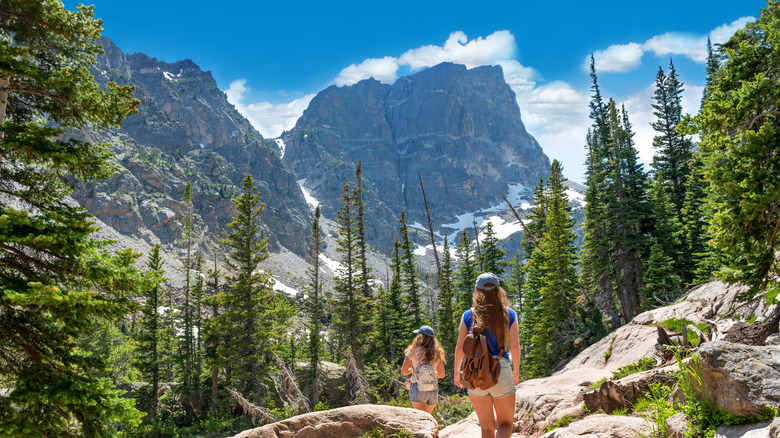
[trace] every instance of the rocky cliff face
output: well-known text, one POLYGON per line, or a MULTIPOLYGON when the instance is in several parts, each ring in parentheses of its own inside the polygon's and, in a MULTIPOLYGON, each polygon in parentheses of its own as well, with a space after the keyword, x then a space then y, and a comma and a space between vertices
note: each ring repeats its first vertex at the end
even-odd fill
POLYGON ((151 243, 173 244, 180 234, 181 200, 187 180, 192 182, 198 234, 214 240, 225 232, 227 224, 235 212, 230 198, 238 194, 244 176, 252 174, 266 206, 261 215, 265 234, 274 246, 282 245, 299 254, 305 254, 310 212, 294 176, 282 162, 275 144, 265 139, 228 102, 209 72, 204 72, 190 60, 168 63, 140 54, 126 55, 108 39, 101 38, 106 55, 100 56, 92 73, 102 85, 109 81, 137 86, 134 94, 140 101, 139 113, 126 118, 121 129, 104 133, 83 132, 75 134, 111 144, 119 169, 109 180, 79 186, 73 197, 98 218, 123 234, 139 236, 151 243))
POLYGON ((368 238, 381 245, 390 243, 400 211, 406 211, 409 222, 426 223, 419 178, 423 180, 434 226, 454 222, 458 214, 477 211, 499 204, 511 185, 533 188, 540 177, 547 177, 550 163, 536 140, 526 132, 514 94, 504 80, 501 68, 497 66, 480 67, 468 70, 462 65, 444 63, 386 85, 371 79, 346 87, 329 87, 314 98, 294 129, 282 135, 286 148, 284 161, 322 203, 324 214, 334 217, 345 182, 353 183, 355 166, 362 159, 367 217, 374 231, 368 238))

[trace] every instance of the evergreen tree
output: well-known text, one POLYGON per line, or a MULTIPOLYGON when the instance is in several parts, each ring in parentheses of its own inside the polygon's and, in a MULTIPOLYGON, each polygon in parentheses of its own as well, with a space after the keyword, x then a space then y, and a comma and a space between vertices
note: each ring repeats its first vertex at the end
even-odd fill
POLYGON ((107 359, 78 349, 77 339, 93 332, 99 325, 112 324, 137 306, 128 297, 138 295, 146 286, 134 264, 138 256, 129 249, 110 254, 105 242, 91 234, 98 229, 85 210, 71 206, 64 198, 73 192, 73 184, 107 178, 114 172, 108 147, 67 137, 68 129, 119 127, 123 118, 136 111, 137 100, 132 99, 132 87, 119 87, 110 82, 102 90, 88 70, 103 47, 94 43, 101 36, 101 20, 95 20, 92 7, 80 6, 77 12, 65 10, 61 2, 52 0, 29 1, 5 0, 0 5, 0 158, 0 251, 0 374, 10 393, 0 399, 0 436, 75 436, 88 437, 108 435, 112 423, 137 424, 141 415, 128 399, 121 398, 106 375, 107 359))
POLYGON ((471 307, 471 303, 475 282, 478 275, 477 270, 477 264, 469 233, 465 228, 458 235, 458 241, 456 249, 456 254, 459 261, 457 274, 455 276, 455 286, 457 289, 456 298, 455 317, 458 318, 467 310, 471 307))
POLYGON ((510 261, 508 265, 510 269, 506 283, 507 283, 507 287, 505 287, 508 297, 509 303, 521 316, 523 312, 523 305, 526 289, 526 267, 520 257, 520 253, 517 251, 510 261))
POLYGON ((574 224, 571 218, 571 211, 563 183, 562 168, 558 161, 554 160, 551 169, 551 174, 545 191, 549 207, 545 219, 545 232, 534 251, 534 255, 544 254, 539 267, 542 285, 539 291, 538 317, 534 324, 531 339, 532 348, 526 358, 530 375, 535 376, 546 375, 550 368, 566 355, 575 338, 567 336, 566 329, 574 326, 576 296, 579 291, 574 243, 577 238, 572 230, 574 224))
POLYGON ((400 365, 403 359, 403 350, 407 344, 409 321, 411 319, 405 301, 403 291, 403 262, 400 255, 401 243, 395 238, 391 263, 392 278, 390 281, 387 304, 388 331, 388 335, 390 342, 390 362, 400 365))
POLYGON ((182 231, 181 242, 185 250, 185 258, 182 268, 185 276, 184 295, 184 300, 179 312, 182 317, 183 332, 180 340, 179 353, 179 366, 181 370, 182 380, 181 391, 185 400, 185 406, 188 416, 194 415, 192 398, 194 394, 196 383, 193 374, 193 365, 195 352, 194 345, 194 318, 192 296, 192 278, 193 259, 192 255, 194 226, 194 212, 192 200, 193 195, 191 181, 187 182, 182 200, 183 206, 182 231))
POLYGON ((365 219, 362 182, 362 161, 359 161, 355 176, 356 184, 353 195, 356 208, 356 216, 355 221, 357 229, 358 251, 357 257, 359 261, 359 277, 362 293, 369 310, 373 299, 369 283, 371 278, 370 269, 367 265, 367 248, 365 224, 365 219))
POLYGON ((218 298, 223 310, 216 320, 216 329, 222 341, 218 348, 217 354, 223 357, 229 369, 227 383, 250 400, 259 401, 264 397, 270 399, 269 388, 271 384, 269 372, 273 361, 272 355, 274 344, 279 339, 290 316, 286 300, 277 296, 272 289, 272 280, 270 274, 258 269, 259 263, 268 257, 267 248, 267 238, 261 238, 258 217, 264 206, 259 200, 252 176, 248 175, 244 180, 241 194, 233 202, 238 213, 227 226, 231 229, 223 241, 230 250, 226 262, 232 273, 226 277, 231 289, 219 293, 218 298))
POLYGON ((356 207, 354 193, 350 192, 349 184, 345 184, 343 193, 341 197, 342 207, 337 213, 338 227, 337 250, 341 255, 340 262, 341 266, 334 279, 334 289, 331 302, 333 318, 332 324, 334 335, 339 339, 339 344, 350 348, 358 366, 362 366, 369 323, 371 314, 367 312, 367 301, 362 292, 362 280, 360 271, 358 228, 356 222, 356 207))
POLYGON ((492 221, 487 221, 485 228, 485 236, 482 242, 481 257, 481 265, 484 271, 491 272, 500 277, 504 274, 505 270, 503 259, 505 255, 505 251, 498 246, 499 241, 493 228, 492 221))
POLYGON ((697 151, 692 157, 688 179, 686 183, 686 197, 683 209, 683 229, 686 246, 685 250, 687 267, 693 275, 689 285, 700 284, 711 280, 712 274, 719 265, 715 254, 707 242, 707 229, 709 220, 712 216, 712 209, 707 206, 707 184, 704 174, 704 165, 700 155, 697 151))
POLYGON ((714 76, 721 66, 721 57, 718 51, 713 48, 709 36, 707 39, 707 57, 705 73, 705 88, 703 92, 702 107, 704 103, 709 97, 709 92, 708 90, 713 81, 714 76))
POLYGON ((438 338, 447 354, 447 362, 452 363, 457 340, 459 321, 456 319, 460 316, 454 313, 454 307, 454 276, 452 260, 449 248, 448 237, 445 232, 441 268, 441 278, 439 279, 440 291, 438 297, 438 338))
POLYGON ((135 345, 135 356, 134 365, 139 371, 143 380, 151 385, 151 400, 148 420, 153 420, 156 415, 159 401, 159 389, 162 378, 162 365, 167 359, 162 348, 162 340, 163 334, 161 320, 160 309, 164 304, 161 284, 168 280, 164 278, 165 272, 162 268, 163 263, 160 254, 160 244, 155 244, 146 264, 149 269, 151 283, 149 288, 144 295, 145 299, 140 332, 135 345))
POLYGON ((135 347, 135 356, 134 365, 141 374, 141 378, 150 383, 152 400, 149 406, 149 420, 153 420, 157 413, 157 408, 159 401, 160 383, 162 379, 162 365, 166 359, 163 352, 161 339, 163 335, 160 314, 160 308, 163 304, 163 294, 161 285, 168 279, 163 277, 166 273, 162 268, 163 263, 160 254, 160 243, 153 247, 146 265, 149 269, 148 275, 152 281, 149 288, 144 294, 143 316, 141 320, 141 326, 135 347))
POLYGON ((723 45, 727 61, 717 72, 707 90, 708 97, 699 115, 694 118, 690 131, 698 131, 701 139, 699 145, 706 169, 705 176, 709 186, 708 201, 713 212, 709 230, 713 247, 722 256, 725 265, 718 275, 727 282, 740 282, 749 286, 748 297, 767 290, 767 298, 774 299, 780 289, 776 280, 780 269, 778 258, 778 231, 780 227, 780 181, 776 178, 780 173, 780 131, 776 103, 780 93, 775 84, 780 63, 780 4, 771 1, 762 11, 757 21, 748 24, 723 45))
POLYGON ((318 381, 320 362, 320 354, 321 350, 320 341, 320 333, 322 330, 322 325, 321 321, 323 316, 321 297, 321 280, 319 275, 320 267, 320 258, 322 231, 320 224, 320 208, 318 204, 315 209, 310 242, 310 249, 309 256, 311 260, 311 266, 309 269, 309 283, 307 301, 306 307, 309 314, 309 340, 308 345, 309 367, 308 373, 312 388, 312 405, 316 404, 319 397, 319 386, 318 381))
POLYGON ((211 377, 210 396, 211 402, 210 409, 213 413, 217 408, 217 396, 219 377, 219 368, 223 361, 218 354, 218 346, 221 342, 219 335, 217 323, 220 312, 220 308, 218 299, 219 287, 219 280, 223 275, 217 264, 217 256, 215 252, 213 263, 213 268, 208 271, 207 275, 208 277, 207 286, 211 292, 210 296, 204 298, 204 304, 209 306, 211 313, 210 317, 204 321, 204 330, 203 337, 205 341, 204 352, 206 363, 211 369, 211 377))
POLYGON ((645 237, 647 233, 645 219, 649 214, 646 198, 646 176, 638 160, 631 129, 625 109, 619 113, 613 100, 609 101, 608 124, 610 133, 607 163, 604 174, 607 190, 605 202, 607 207, 606 228, 610 238, 609 255, 611 262, 609 270, 620 305, 623 324, 628 322, 640 311, 640 292, 642 285, 643 261, 649 251, 645 237))
POLYGON ((586 139, 586 180, 584 234, 584 253, 582 259, 582 283, 591 299, 601 311, 609 315, 614 327, 620 326, 620 319, 614 300, 614 282, 609 270, 612 262, 610 256, 610 243, 612 238, 609 234, 605 225, 609 219, 607 205, 608 192, 605 177, 608 153, 609 127, 607 122, 608 110, 601 95, 596 72, 594 59, 591 55, 590 71, 592 96, 590 103, 590 117, 593 122, 586 139))
POLYGON ((674 208, 662 183, 656 179, 650 186, 650 201, 654 226, 653 231, 650 258, 647 263, 646 272, 650 276, 644 279, 645 283, 642 293, 644 297, 645 308, 649 309, 668 304, 677 299, 682 293, 683 281, 680 274, 682 261, 682 246, 681 237, 683 230, 677 219, 674 208))
MULTIPOLYGON (((664 199, 671 204, 674 218, 657 217, 668 209, 664 206, 654 205, 652 210, 654 214, 654 235, 662 244, 664 256, 671 259, 674 269, 672 273, 688 284, 693 279, 695 266, 688 251, 687 235, 683 230, 685 220, 683 210, 687 195, 687 183, 689 178, 693 145, 691 139, 677 129, 682 117, 681 98, 683 89, 674 67, 670 60, 669 74, 665 75, 660 67, 657 76, 653 108, 657 120, 651 125, 659 134, 654 139, 653 144, 656 149, 652 164, 654 176, 653 189, 663 191, 663 197, 659 194, 655 196, 656 200, 664 199)), ((695 239, 699 236, 690 236, 695 239)))
POLYGON ((399 218, 401 239, 401 258, 403 266, 402 271, 404 275, 405 290, 408 308, 411 312, 410 329, 415 329, 420 327, 423 323, 422 312, 423 312, 417 275, 417 269, 409 234, 404 212, 402 211, 399 218))

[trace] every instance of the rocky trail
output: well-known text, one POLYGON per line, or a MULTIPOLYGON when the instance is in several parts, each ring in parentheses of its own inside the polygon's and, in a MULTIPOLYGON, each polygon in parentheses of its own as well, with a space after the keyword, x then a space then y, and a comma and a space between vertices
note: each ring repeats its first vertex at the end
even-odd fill
MULTIPOLYGON (((678 303, 639 314, 631 323, 617 329, 600 341, 588 347, 552 376, 521 382, 516 388, 516 404, 513 437, 520 438, 552 437, 633 438, 649 432, 650 423, 639 415, 608 415, 604 413, 627 407, 648 391, 652 383, 671 380, 679 366, 674 363, 626 376, 613 382, 609 380, 619 368, 634 364, 643 358, 654 357, 659 337, 658 325, 668 320, 685 319, 691 332, 696 332, 696 324, 708 324, 710 333, 696 350, 700 358, 697 369, 710 402, 731 414, 742 417, 758 415, 765 406, 780 407, 780 335, 770 335, 762 347, 733 342, 740 339, 744 322, 755 318, 756 323, 771 320, 776 306, 767 306, 761 296, 746 304, 737 298, 744 288, 713 282, 694 288, 678 303), (603 379, 608 380, 597 392, 590 389, 592 384, 603 379)), ((433 416, 413 409, 374 405, 359 405, 302 415, 243 432, 235 438, 264 438, 357 437, 377 427, 387 436, 402 429, 414 432, 415 437, 463 438, 480 436, 480 429, 474 413, 459 422, 438 430, 433 416)), ((764 438, 780 436, 780 420, 719 427, 716 437, 764 438)), ((679 414, 668 421, 670 436, 682 437, 687 423, 679 414)))

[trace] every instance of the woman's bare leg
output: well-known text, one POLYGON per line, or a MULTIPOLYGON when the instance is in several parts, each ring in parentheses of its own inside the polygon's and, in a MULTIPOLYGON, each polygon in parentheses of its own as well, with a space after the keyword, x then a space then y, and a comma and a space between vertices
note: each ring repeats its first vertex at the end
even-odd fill
POLYGON ((512 394, 499 398, 492 399, 496 414, 498 426, 497 429, 496 438, 509 438, 512 433, 514 424, 515 402, 516 395, 513 392, 512 394))
POLYGON ((488 395, 484 397, 469 396, 478 418, 481 430, 481 438, 495 438, 496 424, 494 415, 493 402, 492 396, 488 395))

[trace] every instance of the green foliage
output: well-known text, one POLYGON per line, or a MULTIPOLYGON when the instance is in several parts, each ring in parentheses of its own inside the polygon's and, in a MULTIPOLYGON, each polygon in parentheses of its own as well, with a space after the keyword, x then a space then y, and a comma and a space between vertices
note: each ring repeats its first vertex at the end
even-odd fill
MULTIPOLYGON (((454 352, 457 341, 459 320, 460 315, 455 313, 455 292, 453 264, 448 241, 448 236, 445 232, 443 246, 441 268, 441 277, 439 280, 440 291, 438 295, 438 326, 437 328, 438 338, 444 348, 446 355, 447 364, 452 364, 454 359, 454 352)), ((453 367, 446 366, 447 376, 446 380, 450 381, 453 367)))
MULTIPOLYGON (((323 305, 321 292, 322 286, 320 276, 320 258, 322 231, 320 224, 320 208, 318 204, 315 210, 312 225, 312 232, 310 240, 310 250, 309 254, 311 265, 308 271, 309 279, 305 307, 309 315, 308 329, 309 333, 307 347, 309 359, 309 367, 307 381, 312 382, 318 382, 319 369, 320 365, 321 341, 320 334, 322 325, 323 305)), ((318 401, 320 389, 318 383, 313 388, 311 398, 318 401)))
POLYGON ((711 244, 723 258, 724 266, 717 275, 726 282, 740 282, 750 287, 744 297, 749 298, 769 289, 774 296, 779 284, 775 280, 780 268, 777 253, 780 243, 777 232, 780 221, 780 181, 776 177, 780 172, 780 118, 774 104, 780 96, 780 89, 776 85, 776 72, 780 65, 780 4, 770 1, 755 22, 748 24, 727 42, 721 45, 726 61, 711 78, 703 108, 696 117, 687 121, 687 132, 700 134, 699 148, 706 168, 705 177, 709 185, 709 204, 713 214, 709 229, 711 244))
MULTIPOLYGON (((690 326, 694 326, 703 333, 708 334, 709 332, 709 327, 707 323, 696 323, 684 318, 672 318, 659 322, 657 325, 666 329, 679 333, 683 333, 683 327, 690 326)), ((687 332, 688 341, 694 346, 698 346, 701 340, 697 333, 689 329, 687 332)))
POLYGON ((418 281, 416 264, 409 235, 409 229, 406 222, 405 213, 402 211, 399 218, 401 239, 400 244, 402 266, 402 270, 404 281, 404 289, 407 301, 406 305, 411 315, 409 328, 410 331, 419 327, 424 323, 422 315, 422 306, 418 281))
POLYGON ((114 171, 107 146, 69 138, 68 129, 118 127, 124 117, 135 112, 138 101, 132 98, 132 87, 119 87, 109 82, 103 90, 88 71, 102 47, 93 43, 101 34, 101 21, 94 19, 92 7, 82 6, 75 12, 65 10, 61 2, 53 0, 36 1, 9 0, 0 3, 0 115, 0 190, 6 198, 0 201, 0 310, 0 372, 11 391, 0 403, 0 436, 107 436, 112 422, 130 425, 137 423, 142 415, 132 407, 132 400, 122 399, 109 378, 107 351, 79 349, 79 339, 104 327, 109 327, 137 306, 128 298, 141 292, 144 277, 134 265, 138 255, 129 250, 109 253, 106 243, 91 235, 97 229, 87 212, 64 201, 76 183, 109 177, 114 171))
POLYGON ((618 370, 613 373, 612 379, 617 380, 632 374, 653 369, 655 366, 655 359, 648 357, 639 359, 636 363, 628 365, 618 368, 618 370))
POLYGON ((471 238, 467 230, 463 229, 458 235, 456 250, 456 256, 459 262, 457 272, 455 278, 455 284, 457 289, 455 301, 456 305, 454 312, 456 318, 459 319, 462 314, 471 307, 471 303, 477 274, 477 262, 474 247, 473 249, 471 238))
POLYGON ((237 417, 229 415, 210 414, 201 418, 191 425, 187 426, 178 425, 169 418, 160 418, 149 423, 122 430, 116 433, 116 438, 196 438, 228 436, 255 427, 249 418, 241 416, 237 417))
POLYGON ((537 243, 531 257, 539 272, 540 298, 537 309, 537 319, 530 329, 531 333, 531 347, 525 359, 529 375, 538 377, 544 375, 569 352, 574 340, 567 335, 567 328, 576 326, 575 304, 579 289, 574 242, 576 238, 572 230, 571 209, 568 204, 560 163, 556 160, 552 163, 550 179, 544 189, 544 194, 548 208, 545 215, 545 226, 544 233, 537 243))
POLYGON ((650 425, 650 430, 649 434, 640 434, 644 438, 665 438, 669 436, 667 420, 677 413, 673 404, 670 400, 671 392, 671 388, 660 384, 655 384, 650 387, 650 392, 643 397, 639 399, 633 407, 634 411, 641 413, 643 417, 650 425))
POLYGON ((590 386, 589 384, 589 389, 592 390, 596 390, 600 388, 608 379, 606 377, 593 382, 590 386))
POLYGON ((380 427, 376 427, 371 431, 359 436, 359 438, 414 438, 414 433, 404 429, 398 431, 389 435, 385 435, 380 427))
POLYGON ((349 184, 345 184, 341 198, 342 206, 337 213, 338 228, 337 249, 341 256, 340 263, 341 267, 336 274, 334 280, 335 285, 329 302, 330 312, 333 316, 332 323, 332 332, 334 337, 343 348, 349 347, 358 364, 362 366, 367 345, 370 341, 371 312, 369 306, 369 300, 362 292, 363 280, 364 276, 359 258, 360 244, 356 219, 357 210, 356 199, 357 194, 350 191, 349 184))
POLYGON ((574 421, 573 417, 567 414, 566 414, 555 422, 554 424, 550 425, 548 425, 546 429, 549 432, 555 429, 568 426, 570 424, 574 421))
POLYGON ((483 271, 491 272, 500 277, 504 274, 505 268, 505 263, 503 259, 506 253, 498 245, 500 241, 495 233, 492 222, 488 221, 485 226, 485 235, 481 243, 481 261, 480 261, 483 271))

